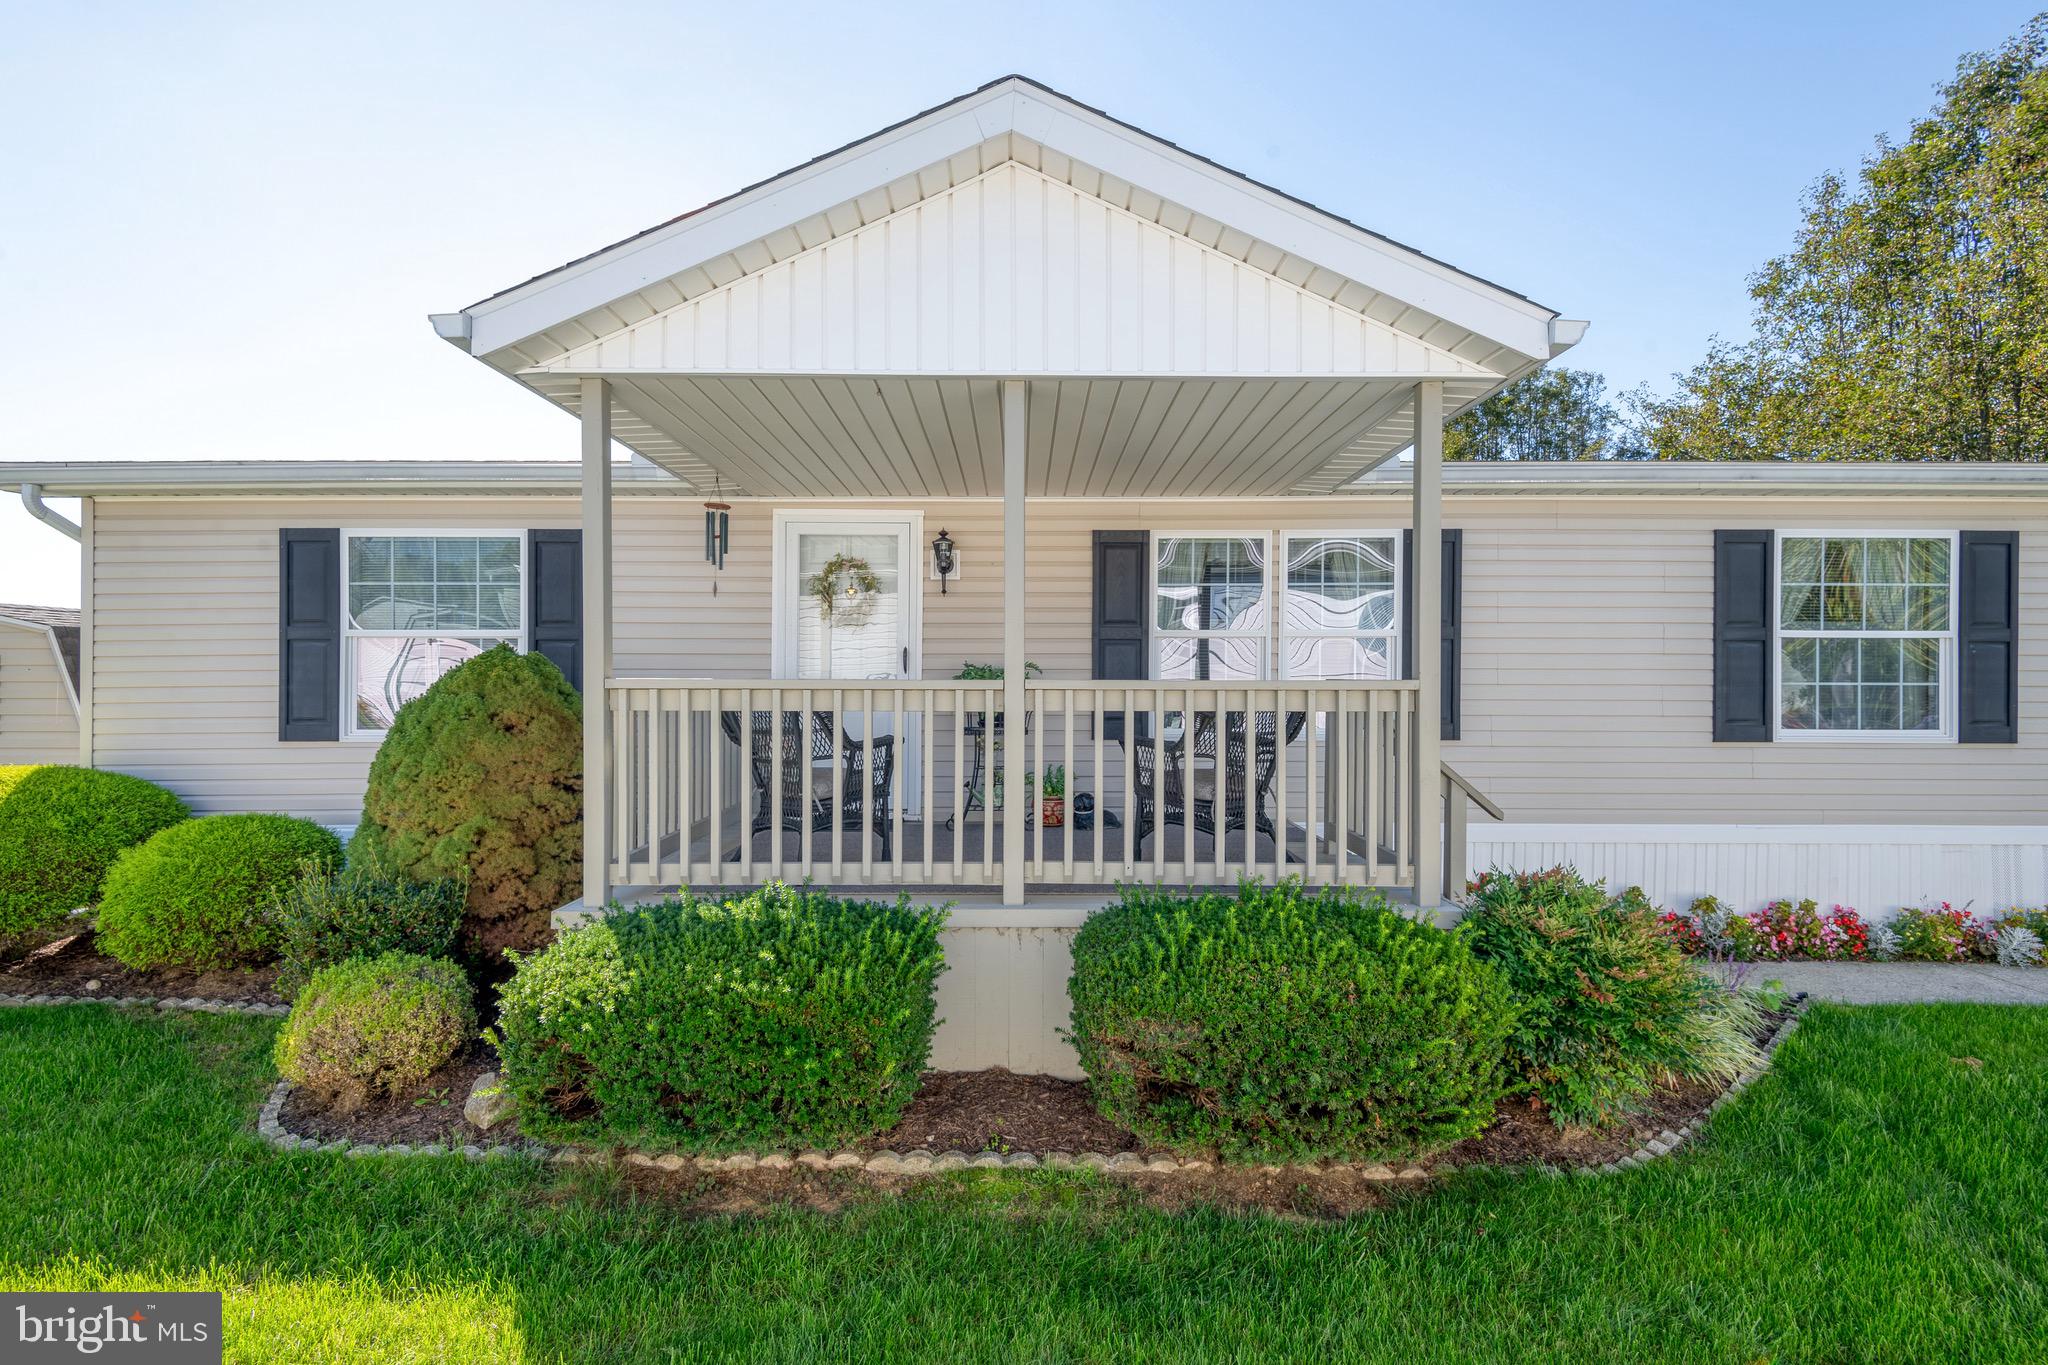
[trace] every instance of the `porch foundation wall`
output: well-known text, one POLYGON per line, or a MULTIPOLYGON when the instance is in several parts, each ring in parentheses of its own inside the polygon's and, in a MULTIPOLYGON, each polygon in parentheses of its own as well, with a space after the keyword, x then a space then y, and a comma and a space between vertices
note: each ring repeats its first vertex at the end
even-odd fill
POLYGON ((1071 1019, 1067 985, 1072 965, 1071 946, 1077 926, 1063 923, 1035 926, 1020 923, 989 927, 951 925, 940 935, 947 966, 938 983, 939 1024, 930 1065, 939 1070, 976 1070, 1000 1066, 1018 1073, 1080 1078, 1081 1072, 1075 1050, 1061 1034, 1071 1019))
POLYGON ((1813 898, 1824 909, 1836 903, 1858 909, 1868 918, 1887 919, 1898 907, 1950 903, 1986 915, 2018 905, 2039 906, 2048 896, 2048 826, 1830 825, 1636 825, 1493 823, 1475 820, 1467 843, 1473 876, 1493 866, 1524 871, 1566 864, 1613 887, 1640 886, 1660 907, 1681 908, 1711 893, 1736 911, 1754 910, 1770 900, 1813 898))

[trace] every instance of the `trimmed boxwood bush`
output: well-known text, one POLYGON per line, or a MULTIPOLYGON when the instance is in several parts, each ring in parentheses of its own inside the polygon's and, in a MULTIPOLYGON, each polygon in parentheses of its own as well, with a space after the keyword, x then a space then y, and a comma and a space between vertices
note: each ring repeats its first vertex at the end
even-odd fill
POLYGON ((1570 867, 1531 873, 1488 872, 1477 881, 1464 927, 1472 934, 1475 951, 1504 975, 1522 1007, 1511 1045, 1522 1088, 1540 1100, 1560 1127, 1602 1124, 1640 1108, 1656 1085, 1671 1078, 1728 1081, 1759 1056, 1746 1031, 1755 1021, 1754 1009, 1689 964, 1659 921, 1657 910, 1635 887, 1613 896, 1598 882, 1587 883, 1570 867))
POLYGON ((201 968, 260 962, 275 956, 278 938, 270 911, 276 899, 308 863, 329 869, 340 862, 341 843, 330 830, 309 821, 276 814, 212 815, 170 827, 122 856, 109 872, 98 915, 99 947, 130 967, 145 968, 161 965, 201 968))
POLYGON ((1508 1082, 1503 1054, 1515 1013, 1498 975, 1474 959, 1462 935, 1408 920, 1379 899, 1344 890, 1311 895, 1292 882, 1273 887, 1246 885, 1235 896, 1127 888, 1118 903, 1090 918, 1073 941, 1072 1037, 1099 1110, 1154 1145, 1218 1149, 1228 1156, 1292 1159, 1410 1154, 1473 1136, 1488 1122, 1508 1082))
POLYGON ((182 800, 157 785, 127 775, 75 767, 51 765, 0 769, 0 939, 57 924, 69 911, 98 902, 107 870, 122 852, 190 815, 182 800))
POLYGON ((464 912, 466 889, 461 879, 453 878, 421 883, 390 873, 371 862, 353 860, 340 872, 317 863, 307 865, 279 896, 272 911, 281 961, 276 990, 287 997, 297 994, 317 969, 355 957, 373 957, 389 952, 406 952, 428 957, 447 957, 456 942, 464 912))
POLYGON ((528 1131, 700 1147, 820 1144, 851 1141, 893 1126, 915 1092, 933 1037, 943 911, 844 900, 777 884, 723 903, 689 898, 618 913, 567 933, 544 953, 522 960, 502 992, 495 1035, 504 1081, 528 1131))
POLYGON ((29 774, 46 765, 12 765, 0 764, 0 802, 4 802, 15 786, 29 774))
POLYGON ((470 986, 463 972, 452 962, 408 953, 389 953, 370 958, 355 958, 318 970, 300 993, 275 1043, 276 1065, 287 1079, 334 1101, 343 1112, 355 1108, 370 1094, 390 1095, 419 1084, 454 1057, 474 1033, 476 1023, 470 986))
POLYGON ((389 869, 419 882, 466 876, 468 913, 462 937, 469 952, 488 957, 507 947, 530 951, 548 942, 551 912, 577 898, 582 873, 581 699, 552 662, 500 645, 462 663, 401 708, 371 765, 356 844, 389 869))

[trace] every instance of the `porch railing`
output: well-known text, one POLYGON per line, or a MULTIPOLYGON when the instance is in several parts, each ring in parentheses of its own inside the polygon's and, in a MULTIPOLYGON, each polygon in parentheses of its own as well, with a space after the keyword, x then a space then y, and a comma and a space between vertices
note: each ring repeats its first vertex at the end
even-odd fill
POLYGON ((1038 887, 1106 886, 1121 881, 1230 886, 1240 879, 1296 876, 1309 883, 1413 887, 1419 837, 1439 838, 1436 801, 1452 786, 1414 772, 1415 682, 1234 683, 1183 681, 1030 681, 1020 725, 1003 714, 1001 681, 830 681, 625 678, 606 686, 609 881, 615 886, 740 886, 775 879, 837 886, 967 888, 1001 886, 1005 821, 1024 823, 1024 881, 1038 887), (1030 790, 1004 791, 1003 749, 1022 743, 1030 790), (1055 768, 1063 788, 1057 807, 1043 799, 1055 768))

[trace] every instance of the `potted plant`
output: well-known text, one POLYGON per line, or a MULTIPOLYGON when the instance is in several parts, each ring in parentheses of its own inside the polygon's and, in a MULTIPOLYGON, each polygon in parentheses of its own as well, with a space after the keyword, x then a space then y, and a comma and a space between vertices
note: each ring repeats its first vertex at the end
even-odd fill
MULTIPOLYGON (((957 680, 1002 680, 1005 675, 1003 666, 999 664, 985 664, 964 662, 960 671, 953 676, 957 680)), ((1034 677, 1042 674, 1042 669, 1034 662, 1026 661, 1026 677, 1034 677)))
MULTIPOLYGON (((954 676, 954 680, 971 681, 1001 681, 1005 675, 1003 665, 963 662, 961 669, 954 676)), ((984 724, 984 714, 976 711, 966 725, 970 733, 978 732, 984 724)), ((1026 662, 1026 677, 1034 677, 1042 674, 1042 669, 1034 662, 1026 662)), ((996 727, 999 733, 1003 728, 1003 717, 999 712, 996 719, 996 727)))
POLYGON ((1061 828, 1065 822, 1065 776, 1063 764, 1055 764, 1048 767, 1039 791, 1039 821, 1043 828, 1061 828))

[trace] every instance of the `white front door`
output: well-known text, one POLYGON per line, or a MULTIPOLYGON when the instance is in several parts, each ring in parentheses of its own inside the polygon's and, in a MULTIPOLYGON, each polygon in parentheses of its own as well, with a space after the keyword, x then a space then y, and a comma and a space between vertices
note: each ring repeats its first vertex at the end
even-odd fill
MULTIPOLYGON (((791 512, 778 514, 774 614, 774 670, 776 678, 857 681, 918 677, 921 669, 920 516, 791 512), (818 593, 820 573, 835 561, 857 561, 871 571, 878 586, 852 611, 826 611, 818 593)), ((917 813, 918 741, 914 728, 901 738, 894 786, 908 813, 917 813)), ((846 733, 857 740, 864 734, 864 717, 848 715, 846 733)), ((877 738, 893 731, 887 718, 876 729, 877 738)), ((885 700, 876 698, 877 710, 885 710, 885 700)))

